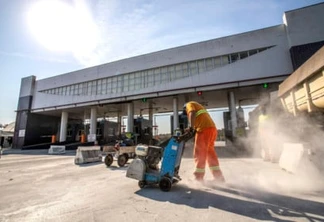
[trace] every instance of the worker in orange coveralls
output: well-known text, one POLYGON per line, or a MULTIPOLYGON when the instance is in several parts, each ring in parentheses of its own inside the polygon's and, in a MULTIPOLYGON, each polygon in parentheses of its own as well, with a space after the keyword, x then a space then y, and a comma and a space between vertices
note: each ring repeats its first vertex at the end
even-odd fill
POLYGON ((203 181, 205 173, 205 166, 207 162, 210 169, 214 178, 218 182, 225 182, 225 180, 221 170, 220 170, 218 158, 214 147, 214 143, 217 137, 217 132, 216 125, 207 111, 202 105, 194 101, 190 101, 185 104, 183 108, 183 114, 188 116, 188 127, 186 131, 190 130, 192 128, 196 131, 194 149, 194 157, 196 168, 194 174, 196 181, 203 181))

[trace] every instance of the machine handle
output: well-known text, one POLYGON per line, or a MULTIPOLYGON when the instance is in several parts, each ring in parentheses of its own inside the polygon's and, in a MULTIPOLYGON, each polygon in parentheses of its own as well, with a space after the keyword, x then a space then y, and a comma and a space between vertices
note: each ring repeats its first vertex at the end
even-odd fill
POLYGON ((176 141, 179 143, 183 141, 185 141, 185 142, 194 137, 196 132, 192 127, 189 131, 179 136, 176 136, 176 141))

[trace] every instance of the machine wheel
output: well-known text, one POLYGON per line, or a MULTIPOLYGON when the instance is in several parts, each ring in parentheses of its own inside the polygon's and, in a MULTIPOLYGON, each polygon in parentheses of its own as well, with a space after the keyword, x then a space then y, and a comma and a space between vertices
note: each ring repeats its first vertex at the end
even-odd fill
POLYGON ((170 191, 172 184, 172 183, 171 179, 167 178, 168 177, 164 177, 160 180, 159 185, 160 189, 165 192, 166 192, 170 191))
POLYGON ((119 154, 117 161, 118 165, 121 167, 122 167, 126 164, 128 159, 126 155, 124 154, 120 155, 119 154))
POLYGON ((124 154, 126 158, 126 163, 127 163, 129 159, 129 155, 128 154, 124 154))
POLYGON ((144 188, 146 184, 146 182, 144 181, 140 181, 139 180, 138 185, 140 188, 144 188))
POLYGON ((104 161, 107 167, 109 167, 113 162, 113 156, 110 154, 109 154, 105 157, 104 161))

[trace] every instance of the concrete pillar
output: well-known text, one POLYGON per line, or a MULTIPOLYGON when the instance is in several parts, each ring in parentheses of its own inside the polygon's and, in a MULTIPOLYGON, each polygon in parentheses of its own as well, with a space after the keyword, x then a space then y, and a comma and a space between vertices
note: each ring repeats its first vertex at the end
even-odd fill
POLYGON ((96 107, 92 107, 91 109, 90 124, 90 134, 96 134, 97 124, 97 111, 96 107))
POLYGON ((117 136, 120 136, 121 134, 121 128, 122 122, 122 118, 119 112, 118 111, 117 118, 117 136))
POLYGON ((133 132, 134 130, 134 105, 131 101, 131 103, 128 103, 127 106, 127 115, 128 113, 127 122, 127 132, 133 132))
POLYGON ((151 101, 149 104, 149 120, 150 132, 149 130, 150 136, 153 136, 153 105, 151 101))
MULTIPOLYGON (((178 109, 179 111, 178 106, 178 99, 177 97, 173 97, 173 129, 176 130, 179 126, 179 120, 178 109)), ((174 132, 171 132, 172 136, 174 132)))
POLYGON ((235 96, 233 91, 230 91, 228 95, 229 103, 229 109, 231 117, 231 125, 232 135, 235 136, 236 136, 237 121, 236 106, 235 100, 235 96))
POLYGON ((25 136, 27 136, 26 140, 27 138, 28 140, 28 135, 32 135, 27 131, 32 131, 32 127, 27 127, 27 125, 28 119, 30 115, 30 111, 33 98, 34 90, 36 82, 36 77, 34 76, 29 76, 31 77, 26 77, 21 79, 20 92, 18 101, 18 105, 16 113, 15 129, 13 141, 12 148, 22 148, 25 144, 25 136))
POLYGON ((60 137, 59 141, 61 142, 65 142, 66 141, 67 131, 68 115, 68 113, 64 111, 63 111, 61 115, 60 133, 60 137))

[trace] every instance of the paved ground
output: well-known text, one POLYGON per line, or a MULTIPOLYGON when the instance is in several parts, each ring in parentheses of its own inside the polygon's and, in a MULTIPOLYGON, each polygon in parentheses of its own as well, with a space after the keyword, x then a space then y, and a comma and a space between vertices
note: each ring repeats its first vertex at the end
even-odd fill
MULTIPOLYGON (((128 221, 254 221, 324 221, 324 190, 323 180, 314 178, 310 179, 295 176, 279 169, 277 164, 267 163, 257 158, 241 158, 229 156, 222 147, 220 162, 227 181, 226 186, 203 186, 192 181, 193 159, 183 157, 180 174, 183 179, 180 183, 172 187, 171 192, 161 192, 158 187, 148 187, 141 190, 137 185, 137 181, 125 177, 127 167, 118 168, 115 161, 109 169, 102 163, 88 164, 80 166, 74 164, 74 158, 75 152, 71 151, 64 155, 55 156, 47 155, 45 150, 33 151, 17 151, 11 150, 5 151, 0 161, 0 221, 128 221)), ((210 174, 206 174, 207 180, 211 179, 210 174)))

